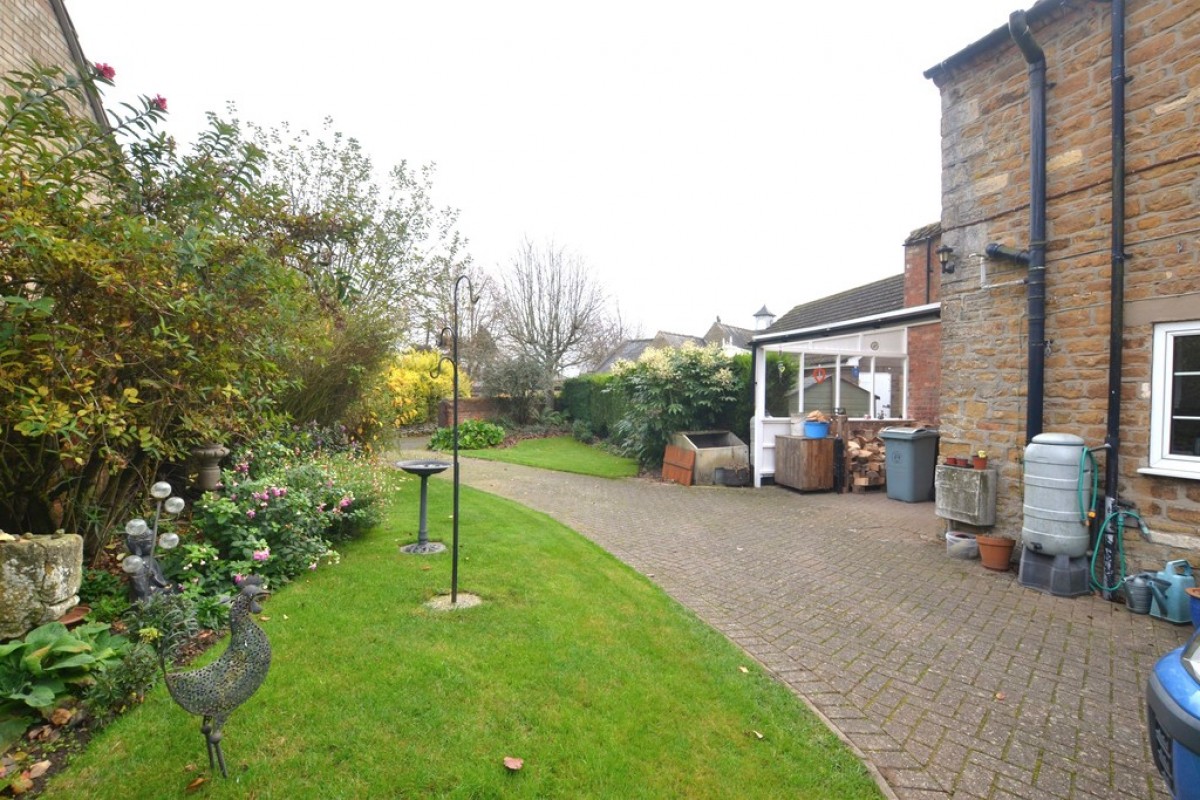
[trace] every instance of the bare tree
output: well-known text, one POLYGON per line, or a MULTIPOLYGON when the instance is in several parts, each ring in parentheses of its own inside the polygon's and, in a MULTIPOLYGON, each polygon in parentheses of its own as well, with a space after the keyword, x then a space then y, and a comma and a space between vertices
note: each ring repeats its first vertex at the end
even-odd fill
MULTIPOLYGON (((540 366, 547 384, 568 369, 580 365, 588 356, 585 345, 606 323, 606 298, 600 287, 592 278, 582 258, 551 242, 539 247, 526 238, 499 281, 500 320, 507 340, 516 353, 540 366)), ((547 392, 547 405, 552 403, 552 394, 547 392)))

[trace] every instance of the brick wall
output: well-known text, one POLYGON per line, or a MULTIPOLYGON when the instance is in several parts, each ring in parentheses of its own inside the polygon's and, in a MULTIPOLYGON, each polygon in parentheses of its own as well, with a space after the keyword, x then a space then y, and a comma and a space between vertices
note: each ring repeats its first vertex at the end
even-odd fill
MULTIPOLYGON (((909 327, 907 350, 909 354, 908 375, 908 416, 928 426, 937 427, 940 422, 941 327, 939 322, 909 327)), ((905 307, 914 307, 936 302, 940 299, 940 266, 936 252, 941 243, 940 226, 935 224, 913 232, 904 243, 905 307)))
MULTIPOLYGON (((67 36, 77 44, 73 26, 68 21, 65 33, 55 12, 56 5, 63 9, 62 14, 66 15, 65 7, 47 0, 0 0, 0 73, 7 73, 15 69, 27 70, 32 64, 61 67, 69 73, 77 74, 78 68, 73 59, 67 36)), ((93 108, 82 102, 69 101, 77 113, 91 116, 99 122, 104 123, 97 96, 93 108)))
MULTIPOLYGON (((1029 160, 1028 81, 1026 63, 1013 43, 1006 40, 936 78, 942 96, 943 236, 960 260, 955 274, 941 276, 942 324, 941 406, 942 453, 987 449, 1001 474, 998 530, 1019 535, 1022 518, 1022 458, 1025 442, 1027 339, 1025 267, 983 258, 985 244, 996 241, 1023 250, 1028 249, 1029 160)), ((1145 544, 1136 536, 1127 540, 1131 568, 1158 567, 1168 556, 1200 558, 1192 546, 1200 547, 1200 481, 1139 475, 1148 458, 1150 403, 1150 340, 1153 322, 1200 317, 1200 92, 1200 5, 1194 0, 1129 0, 1127 27, 1127 73, 1126 292, 1121 414, 1120 493, 1135 504, 1162 544, 1145 544)), ((1067 1, 1030 27, 1047 61, 1048 232, 1046 282, 1047 340, 1044 430, 1077 434, 1093 446, 1103 443, 1106 428, 1110 303, 1110 5, 1067 1)))

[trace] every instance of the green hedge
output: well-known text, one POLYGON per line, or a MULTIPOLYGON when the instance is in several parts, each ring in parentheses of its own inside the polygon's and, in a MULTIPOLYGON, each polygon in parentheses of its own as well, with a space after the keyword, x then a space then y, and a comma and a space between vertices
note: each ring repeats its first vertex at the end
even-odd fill
POLYGON ((613 378, 612 374, 591 374, 568 379, 564 382, 559 398, 559 409, 567 414, 571 420, 586 423, 596 437, 607 438, 613 425, 620 419, 624 411, 624 405, 618 393, 606 391, 613 378))

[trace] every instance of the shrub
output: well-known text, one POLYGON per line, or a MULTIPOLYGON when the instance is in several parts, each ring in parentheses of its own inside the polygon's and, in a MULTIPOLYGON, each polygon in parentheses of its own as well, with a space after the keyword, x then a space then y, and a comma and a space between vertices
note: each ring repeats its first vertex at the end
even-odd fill
MULTIPOLYGON (((440 352, 429 350, 410 350, 401 354, 386 370, 384 378, 391 422, 396 426, 415 425, 437 421, 439 402, 453 396, 453 379, 452 370, 448 368, 437 370, 441 360, 440 352)), ((459 391, 461 397, 469 397, 471 385, 468 377, 460 369, 459 376, 459 391)))
POLYGON ((610 434, 611 429, 623 415, 623 400, 619 393, 607 390, 615 377, 610 374, 596 374, 576 377, 564 381, 559 401, 562 409, 573 420, 586 422, 597 437, 604 438, 610 434))
POLYGON ((84 701, 90 713, 102 724, 142 701, 146 693, 156 685, 161 674, 159 659, 153 647, 145 642, 134 642, 122 659, 97 675, 94 684, 87 690, 84 701))
POLYGON ((578 420, 572 424, 572 432, 573 438, 582 443, 587 444, 592 444, 595 440, 595 436, 590 426, 586 421, 578 420))
MULTIPOLYGON (((501 444, 505 436, 505 431, 501 426, 481 420, 467 420, 459 424, 458 435, 458 443, 459 449, 471 450, 476 449, 483 449, 501 444)), ((432 437, 429 447, 433 450, 445 451, 453 449, 454 443, 453 428, 439 428, 432 437)))
POLYGON ((676 349, 648 349, 636 363, 618 362, 610 390, 619 392, 626 402, 626 413, 613 429, 614 437, 625 452, 637 458, 642 466, 649 467, 660 463, 671 434, 678 431, 711 429, 726 413, 738 398, 738 383, 733 372, 731 359, 716 346, 705 348, 686 346, 676 349))
POLYGON ((50 708, 67 695, 81 696, 95 680, 95 676, 120 660, 131 646, 128 639, 110 634, 108 624, 91 622, 69 631, 62 623, 52 622, 31 630, 24 638, 0 644, 0 752, 5 748, 5 744, 19 737, 28 725, 37 720, 40 709, 50 708))

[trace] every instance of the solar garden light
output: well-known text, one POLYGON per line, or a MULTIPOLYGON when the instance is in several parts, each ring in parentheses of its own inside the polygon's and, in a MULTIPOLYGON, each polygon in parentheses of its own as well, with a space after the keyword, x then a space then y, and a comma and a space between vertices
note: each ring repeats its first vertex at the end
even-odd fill
POLYGON ((171 496, 172 488, 168 482, 158 481, 151 486, 150 493, 157 503, 152 527, 141 517, 132 519, 125 525, 126 545, 129 552, 121 562, 122 570, 129 575, 137 600, 145 600, 169 585, 155 557, 156 546, 168 551, 179 545, 179 536, 171 530, 159 536, 158 530, 163 511, 172 516, 181 512, 186 505, 182 497, 171 496))

